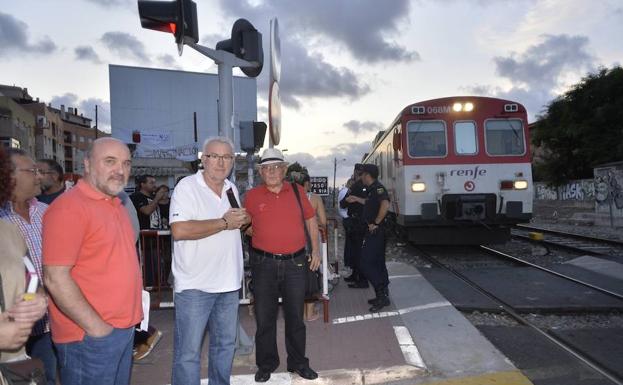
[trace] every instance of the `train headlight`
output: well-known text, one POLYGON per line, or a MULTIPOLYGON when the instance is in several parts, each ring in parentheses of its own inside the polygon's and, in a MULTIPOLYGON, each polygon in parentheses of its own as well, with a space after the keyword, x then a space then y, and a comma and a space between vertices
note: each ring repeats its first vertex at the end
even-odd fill
POLYGON ((411 189, 414 192, 422 192, 426 190, 426 184, 423 182, 412 182, 411 189))
POLYGON ((471 112, 474 108, 474 107, 473 103, 469 102, 468 102, 464 104, 464 106, 463 110, 467 112, 471 112))
POLYGON ((453 110, 456 112, 460 112, 463 108, 462 104, 457 102, 453 104, 453 110))
POLYGON ((528 187, 528 182, 525 180, 516 180, 513 185, 514 189, 521 190, 527 189, 528 187))

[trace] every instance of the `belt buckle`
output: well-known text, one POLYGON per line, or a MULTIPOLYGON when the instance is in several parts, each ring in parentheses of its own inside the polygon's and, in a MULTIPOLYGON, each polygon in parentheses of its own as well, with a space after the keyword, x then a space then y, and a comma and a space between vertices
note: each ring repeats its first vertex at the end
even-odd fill
POLYGON ((284 258, 284 254, 275 254, 277 253, 273 254, 276 258, 278 260, 283 260, 284 258))

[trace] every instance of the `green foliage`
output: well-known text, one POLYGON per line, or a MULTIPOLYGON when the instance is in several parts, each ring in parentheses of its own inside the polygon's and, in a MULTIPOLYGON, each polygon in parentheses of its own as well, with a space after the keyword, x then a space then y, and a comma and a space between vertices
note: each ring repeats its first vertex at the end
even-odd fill
POLYGON ((286 174, 286 178, 287 180, 296 182, 297 179, 299 179, 301 174, 305 174, 309 175, 307 168, 303 166, 297 162, 294 163, 289 165, 286 174))
POLYGON ((543 162, 535 165, 535 179, 541 178, 555 185, 563 184, 572 179, 592 178, 594 165, 623 160, 623 68, 618 66, 611 69, 602 69, 594 74, 590 74, 570 90, 549 104, 544 115, 539 117, 532 132, 532 144, 544 148, 543 162))

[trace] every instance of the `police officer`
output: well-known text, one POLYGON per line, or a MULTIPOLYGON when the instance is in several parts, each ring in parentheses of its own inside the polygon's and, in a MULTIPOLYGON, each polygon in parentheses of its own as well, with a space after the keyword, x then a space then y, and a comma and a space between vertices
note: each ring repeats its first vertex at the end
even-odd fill
POLYGON ((372 306, 369 312, 376 312, 390 304, 388 288, 389 282, 388 273, 385 260, 385 236, 384 221, 388 211, 390 202, 388 193, 385 187, 377 180, 379 172, 378 167, 372 164, 363 164, 362 182, 367 187, 368 193, 363 210, 362 217, 366 225, 366 233, 364 237, 362 248, 360 268, 362 273, 370 282, 374 286, 376 297, 368 301, 372 306))
POLYGON ((340 202, 340 207, 347 209, 348 217, 344 220, 345 234, 344 259, 344 264, 352 268, 352 274, 344 280, 350 282, 349 287, 354 288, 365 288, 369 287, 368 282, 360 271, 359 265, 363 238, 366 231, 365 224, 362 219, 363 208, 367 194, 367 190, 361 179, 361 175, 363 171, 363 164, 355 164, 353 176, 354 182, 345 196, 340 202))

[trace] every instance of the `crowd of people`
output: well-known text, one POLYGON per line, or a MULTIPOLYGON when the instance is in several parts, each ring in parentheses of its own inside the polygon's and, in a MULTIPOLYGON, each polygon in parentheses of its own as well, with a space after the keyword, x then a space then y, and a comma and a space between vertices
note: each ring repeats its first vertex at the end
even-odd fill
MULTIPOLYGON (((148 268, 141 271, 138 242, 140 230, 170 228, 173 253, 169 262, 173 279, 175 318, 172 384, 200 384, 201 350, 204 333, 209 335, 208 376, 210 384, 229 384, 238 328, 239 291, 243 280, 243 237, 249 237, 249 264, 252 272, 256 334, 256 382, 267 382, 280 364, 277 346, 277 318, 280 297, 284 314, 287 370, 309 380, 318 378, 306 355, 306 322, 319 318, 313 304, 306 306, 305 281, 306 271, 319 269, 321 233, 326 231, 326 215, 322 199, 311 192, 308 174, 286 175, 288 165, 279 149, 265 149, 257 167, 263 183, 240 196, 235 185, 228 180, 234 164, 234 145, 228 138, 214 137, 205 141, 201 161, 203 168, 179 181, 170 197, 168 186, 157 187, 153 175, 140 175, 135 179, 136 191, 129 196, 124 190, 130 176, 131 158, 127 145, 114 138, 95 139, 84 160, 85 172, 74 188, 65 190, 62 167, 52 160, 35 161, 22 150, 0 150, 0 220, 2 258, 0 262, 0 363, 33 357, 42 361, 48 385, 57 383, 57 374, 62 384, 129 384, 132 362, 148 355, 163 334, 152 327, 142 332, 138 326, 143 318, 142 289, 161 276, 148 268), (30 274, 16 274, 25 271, 26 259, 35 267, 30 274), (41 284, 30 290, 29 281, 35 275, 41 284)), ((384 264, 384 219, 389 204, 386 189, 377 181, 378 171, 374 165, 356 165, 352 186, 341 193, 340 205, 346 210, 344 224, 346 231, 345 264, 352 269, 351 287, 366 287, 370 281, 376 292, 371 312, 389 305, 387 271, 384 264)), ((143 264, 156 257, 149 250, 143 256, 143 264)))

